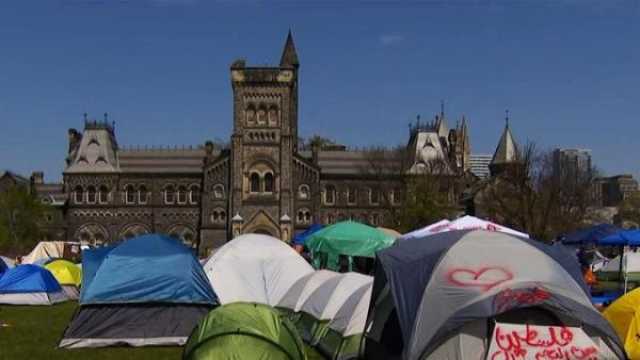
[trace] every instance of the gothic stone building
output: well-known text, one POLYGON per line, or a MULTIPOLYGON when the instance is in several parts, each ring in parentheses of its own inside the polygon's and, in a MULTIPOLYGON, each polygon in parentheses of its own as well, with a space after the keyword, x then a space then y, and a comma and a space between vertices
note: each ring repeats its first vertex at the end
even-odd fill
MULTIPOLYGON (((93 243, 108 242, 150 232, 171 234, 199 247, 201 252, 206 252, 239 234, 251 232, 269 234, 287 241, 314 222, 332 223, 346 218, 382 226, 390 208, 399 206, 402 188, 386 187, 383 195, 379 186, 380 178, 362 170, 370 166, 367 151, 348 150, 345 146, 315 146, 304 150, 298 143, 298 104, 299 62, 293 40, 289 33, 278 67, 252 67, 240 59, 232 63, 230 73, 233 96, 233 129, 229 146, 219 147, 210 142, 191 148, 171 148, 119 147, 114 126, 106 121, 85 120, 84 131, 69 130, 68 156, 62 184, 45 184, 39 172, 32 179, 41 199, 60 205, 63 195, 62 220, 51 226, 50 240, 61 237, 93 243)), ((428 161, 435 158, 446 159, 452 175, 468 171, 469 141, 465 122, 449 131, 443 110, 432 123, 412 125, 407 147, 411 163, 409 171, 418 175, 428 161)))

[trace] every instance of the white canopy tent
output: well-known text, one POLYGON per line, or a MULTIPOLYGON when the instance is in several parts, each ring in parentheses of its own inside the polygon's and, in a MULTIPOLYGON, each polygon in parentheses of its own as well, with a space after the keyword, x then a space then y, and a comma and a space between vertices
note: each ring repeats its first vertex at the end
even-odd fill
POLYGON ((24 264, 32 264, 42 259, 46 259, 63 258, 65 242, 61 241, 44 241, 38 243, 34 249, 27 255, 23 257, 21 263, 24 264))
POLYGON ((282 308, 284 308, 296 312, 300 311, 302 306, 318 287, 320 287, 323 283, 340 275, 340 273, 328 270, 317 270, 302 277, 296 281, 282 298, 276 306, 282 308))
POLYGON ((405 234, 398 238, 402 240, 413 238, 418 238, 426 236, 442 231, 442 229, 446 229, 446 226, 451 223, 448 219, 444 219, 437 222, 420 229, 415 230, 405 234))
POLYGON ((300 278, 313 272, 313 268, 296 252, 287 244, 280 240, 267 235, 253 234, 245 234, 234 239, 226 244, 212 255, 204 265, 204 269, 211 284, 219 298, 222 305, 234 302, 254 302, 274 306, 279 303, 291 286, 300 278))
POLYGON ((529 238, 528 234, 485 220, 472 216, 467 215, 451 221, 445 219, 430 225, 424 228, 413 231, 402 236, 400 240, 415 238, 420 238, 442 232, 457 230, 483 230, 501 232, 521 237, 529 238))

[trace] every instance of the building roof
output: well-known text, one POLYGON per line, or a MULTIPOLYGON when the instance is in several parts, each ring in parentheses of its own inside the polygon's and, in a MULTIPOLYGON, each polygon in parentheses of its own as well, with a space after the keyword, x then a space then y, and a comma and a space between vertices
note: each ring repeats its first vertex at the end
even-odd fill
POLYGON ((62 183, 44 183, 42 184, 34 184, 34 187, 36 195, 41 201, 48 203, 54 206, 60 206, 64 205, 68 197, 64 190, 64 187, 62 183))
MULTIPOLYGON (((175 148, 171 149, 167 148, 143 149, 124 149, 118 151, 118 156, 121 172, 126 173, 202 173, 203 169, 203 164, 206 154, 204 147, 190 147, 188 148, 175 148)), ((215 154, 220 150, 214 150, 215 154)))
POLYGON ((19 174, 13 172, 9 170, 0 170, 0 178, 7 177, 11 178, 14 180, 16 184, 23 185, 27 185, 30 183, 29 179, 19 174))
POLYGON ((506 123, 506 124, 493 157, 492 156, 491 164, 500 164, 509 163, 513 162, 518 161, 519 157, 517 144, 514 139, 509 126, 508 117, 506 123))
POLYGON ((299 66, 299 62, 292 35, 291 31, 289 31, 283 51, 281 58, 280 65, 282 67, 291 67, 289 66, 297 67, 299 66))

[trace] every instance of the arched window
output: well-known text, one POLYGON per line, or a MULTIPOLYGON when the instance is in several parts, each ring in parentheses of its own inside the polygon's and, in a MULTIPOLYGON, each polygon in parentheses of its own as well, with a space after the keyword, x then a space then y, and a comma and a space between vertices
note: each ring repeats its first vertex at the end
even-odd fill
POLYGON ((200 201, 200 190, 199 186, 195 185, 192 185, 190 188, 189 195, 190 193, 190 203, 193 204, 198 204, 200 201))
POLYGON ((251 125, 255 123, 255 110, 253 106, 249 106, 246 111, 246 120, 247 124, 251 125))
POLYGON ((138 193, 138 200, 140 204, 146 204, 148 201, 149 193, 147 188, 145 185, 141 185, 139 188, 138 193))
POLYGON ((311 221, 311 213, 309 211, 305 211, 304 215, 304 219, 306 223, 310 223, 311 221))
POLYGON ((275 107, 271 107, 269 110, 268 116, 269 124, 270 126, 274 126, 277 125, 277 110, 275 107))
POLYGON ((336 188, 332 185, 327 185, 325 188, 324 200, 326 205, 333 205, 335 202, 336 188))
POLYGON ((214 198, 219 199, 225 198, 224 197, 224 186, 220 184, 216 184, 213 188, 213 190, 214 198))
POLYGON ((225 222, 226 220, 226 212, 224 211, 220 211, 220 220, 221 222, 225 222))
POLYGON ((258 110, 257 115, 257 121, 258 125, 264 125, 266 122, 266 111, 264 107, 260 107, 258 110))
POLYGON ((99 189, 98 199, 101 204, 106 204, 108 201, 109 190, 105 185, 101 185, 99 189))
POLYGON ((273 193, 274 191, 274 177, 272 173, 266 173, 264 176, 264 191, 267 193, 273 193))
POLYGON ((304 184, 302 185, 300 185, 298 189, 298 198, 302 200, 308 200, 310 197, 310 190, 308 185, 304 184))
POLYGON ((348 204, 353 205, 356 203, 357 199, 357 189, 354 187, 349 187, 347 190, 347 200, 348 204))
POLYGON ((260 191, 260 176, 256 173, 252 173, 250 176, 250 192, 253 193, 259 193, 260 191))
POLYGON ((375 188, 370 188, 369 191, 370 204, 375 205, 379 204, 380 199, 379 196, 379 190, 375 188))
POLYGON ((136 200, 137 195, 138 195, 133 185, 127 185, 125 188, 125 200, 126 204, 134 204, 136 200))
POLYGON ((187 201, 187 188, 184 186, 179 186, 178 189, 178 195, 177 193, 178 203, 181 204, 185 204, 187 201))
POLYGON ((76 186, 74 190, 74 197, 75 203, 80 204, 83 202, 84 192, 83 193, 83 188, 80 186, 76 186))
POLYGON ((87 202, 92 204, 96 202, 96 188, 93 186, 89 186, 87 190, 87 202))
POLYGON ((168 204, 173 204, 175 201, 175 188, 171 185, 170 185, 165 188, 165 203, 168 204))
POLYGON ((298 223, 302 223, 304 220, 304 218, 303 211, 299 210, 301 211, 298 211, 297 216, 297 221, 298 223))
POLYGON ((375 226, 379 225, 379 215, 375 213, 373 213, 372 215, 371 213, 370 220, 371 224, 375 226))

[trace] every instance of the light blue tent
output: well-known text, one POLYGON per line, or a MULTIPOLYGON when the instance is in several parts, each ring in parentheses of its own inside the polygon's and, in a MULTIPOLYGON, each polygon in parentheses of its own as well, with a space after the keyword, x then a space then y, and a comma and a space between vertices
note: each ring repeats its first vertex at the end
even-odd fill
POLYGON ((29 305, 48 305, 67 300, 67 298, 58 282, 49 271, 39 266, 27 264, 28 265, 20 265, 8 270, 0 276, 0 304, 29 305))
POLYGON ((83 280, 80 298, 80 310, 75 314, 59 346, 69 348, 120 345, 142 346, 151 345, 182 345, 198 322, 212 308, 218 304, 218 300, 200 264, 190 249, 174 238, 156 234, 138 236, 116 245, 83 251, 83 280))

